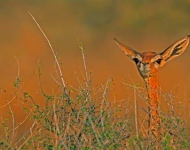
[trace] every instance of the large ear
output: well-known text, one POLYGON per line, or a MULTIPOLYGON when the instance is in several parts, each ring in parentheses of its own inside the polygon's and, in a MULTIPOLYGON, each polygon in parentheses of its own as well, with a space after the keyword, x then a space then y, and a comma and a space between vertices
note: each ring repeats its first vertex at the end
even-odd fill
POLYGON ((162 66, 168 62, 169 61, 175 58, 176 57, 180 56, 186 49, 189 43, 190 39, 190 35, 187 35, 187 36, 178 41, 169 47, 164 51, 161 53, 159 54, 162 56, 162 60, 160 66, 162 66))
POLYGON ((138 55, 136 54, 140 54, 139 53, 130 47, 123 44, 116 39, 114 37, 114 39, 119 47, 122 49, 129 58, 133 59, 138 55))

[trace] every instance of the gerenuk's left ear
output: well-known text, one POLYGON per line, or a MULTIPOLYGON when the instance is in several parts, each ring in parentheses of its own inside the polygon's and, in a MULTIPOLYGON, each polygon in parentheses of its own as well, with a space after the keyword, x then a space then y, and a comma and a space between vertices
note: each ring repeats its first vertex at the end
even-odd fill
POLYGON ((123 50, 126 55, 133 60, 136 56, 138 53, 140 57, 140 54, 132 48, 126 45, 125 45, 117 40, 117 39, 114 38, 114 39, 119 47, 123 50))
POLYGON ((189 43, 190 39, 190 35, 187 35, 187 36, 178 41, 169 47, 164 51, 161 53, 160 54, 162 57, 162 61, 160 65, 160 67, 164 65, 169 61, 175 58, 176 57, 180 56, 186 49, 189 43))

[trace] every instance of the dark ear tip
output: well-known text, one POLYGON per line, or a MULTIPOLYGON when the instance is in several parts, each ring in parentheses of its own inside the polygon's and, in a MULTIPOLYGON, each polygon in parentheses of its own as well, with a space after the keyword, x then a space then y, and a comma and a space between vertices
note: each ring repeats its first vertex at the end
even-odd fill
POLYGON ((115 37, 114 39, 116 43, 120 43, 115 37))
POLYGON ((186 35, 186 40, 189 41, 190 39, 190 35, 186 35))

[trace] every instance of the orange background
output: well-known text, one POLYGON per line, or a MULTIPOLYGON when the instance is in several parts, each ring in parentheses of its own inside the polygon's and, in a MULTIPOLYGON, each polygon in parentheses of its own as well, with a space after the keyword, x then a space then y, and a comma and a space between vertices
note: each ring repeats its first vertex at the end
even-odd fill
MULTIPOLYGON (((46 93, 52 94, 57 85, 50 75, 55 75, 54 62, 53 56, 47 42, 31 17, 27 12, 28 11, 34 16, 48 37, 62 64, 62 69, 64 78, 67 84, 78 87, 78 85, 75 73, 76 71, 82 82, 84 71, 81 51, 78 46, 78 40, 84 44, 87 66, 89 71, 92 71, 92 76, 93 88, 105 83, 109 78, 113 77, 115 85, 111 99, 129 99, 133 108, 133 90, 129 89, 123 82, 130 84, 137 83, 144 87, 143 81, 138 73, 135 65, 123 53, 117 46, 113 39, 114 37, 126 44, 134 48, 140 52, 149 51, 161 52, 179 39, 190 33, 190 20, 189 16, 190 12, 190 1, 186 0, 180 1, 176 0, 172 1, 153 1, 127 0, 129 1, 99 0, 95 1, 89 0, 65 0, 31 1, 26 1, 15 2, 7 1, 0 1, 0 70, 0 86, 1 90, 0 97, 0 105, 2 106, 11 99, 14 92, 13 83, 18 73, 18 66, 14 56, 16 57, 19 63, 19 74, 23 84, 24 90, 30 93, 35 99, 36 103, 43 105, 45 101, 38 96, 40 89, 37 70, 38 70, 38 61, 42 61, 42 84, 46 93)), ((181 102, 183 107, 180 113, 185 117, 188 123, 190 115, 190 46, 183 55, 178 58, 173 60, 161 69, 159 73, 159 83, 162 90, 166 93, 171 93, 175 95, 175 100, 181 102)), ((16 121, 22 121, 24 117, 23 112, 19 105, 19 99, 14 99, 14 103, 10 104, 14 112, 16 121)), ((7 106, 0 109, 1 114, 0 117, 6 117, 9 110, 7 106)), ((23 123, 22 129, 28 130, 27 125, 23 123)), ((22 132, 21 129, 17 132, 22 132)))

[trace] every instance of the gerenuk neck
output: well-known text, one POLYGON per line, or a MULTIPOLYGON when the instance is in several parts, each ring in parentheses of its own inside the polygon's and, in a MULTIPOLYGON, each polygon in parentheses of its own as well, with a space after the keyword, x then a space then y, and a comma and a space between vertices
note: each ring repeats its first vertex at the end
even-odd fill
MULTIPOLYGON (((155 137, 159 138, 159 131, 160 121, 158 111, 159 102, 158 91, 158 76, 157 74, 152 77, 151 77, 144 79, 146 86, 148 97, 148 101, 149 107, 148 105, 149 111, 149 115, 150 119, 148 124, 149 130, 148 128, 148 133, 150 136, 150 132, 154 134, 155 137)), ((157 140, 159 140, 158 138, 157 140)))

